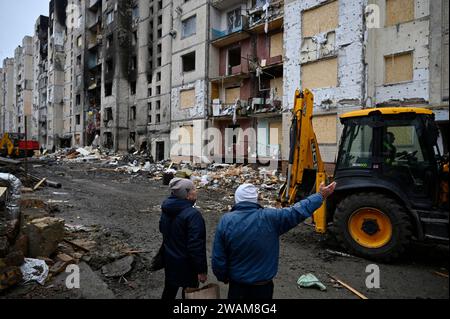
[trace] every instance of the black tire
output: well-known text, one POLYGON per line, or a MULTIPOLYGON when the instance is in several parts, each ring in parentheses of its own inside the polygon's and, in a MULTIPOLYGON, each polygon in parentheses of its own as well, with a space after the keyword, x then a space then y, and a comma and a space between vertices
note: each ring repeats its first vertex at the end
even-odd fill
POLYGON ((404 208, 397 201, 385 195, 371 192, 369 193, 358 193, 344 198, 337 206, 334 217, 334 231, 338 241, 349 253, 372 260, 378 261, 389 262, 399 257, 405 250, 411 241, 412 233, 412 227, 410 219, 404 208), (348 223, 351 217, 356 210, 368 207, 374 208, 382 212, 390 219, 392 230, 392 235, 389 241, 385 245, 378 248, 368 248, 360 244, 351 236, 348 223))

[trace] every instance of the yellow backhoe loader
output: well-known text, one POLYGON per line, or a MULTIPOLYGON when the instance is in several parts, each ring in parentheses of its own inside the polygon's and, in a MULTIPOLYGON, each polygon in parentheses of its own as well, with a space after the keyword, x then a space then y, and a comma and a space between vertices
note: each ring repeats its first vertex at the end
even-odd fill
MULTIPOLYGON (((368 259, 386 261, 394 259, 402 253, 412 240, 423 241, 433 240, 449 244, 448 155, 442 156, 439 152, 437 141, 439 133, 432 111, 427 109, 408 107, 391 107, 385 108, 364 109, 341 115, 340 120, 344 127, 339 147, 334 176, 329 178, 337 182, 336 191, 314 215, 316 231, 325 234, 330 226, 340 244, 349 252, 368 259)), ((312 123, 314 100, 313 94, 308 90, 296 92, 290 138, 290 154, 287 181, 280 191, 280 201, 285 205, 290 205, 317 191, 321 182, 326 182, 328 178, 326 174, 312 123)))

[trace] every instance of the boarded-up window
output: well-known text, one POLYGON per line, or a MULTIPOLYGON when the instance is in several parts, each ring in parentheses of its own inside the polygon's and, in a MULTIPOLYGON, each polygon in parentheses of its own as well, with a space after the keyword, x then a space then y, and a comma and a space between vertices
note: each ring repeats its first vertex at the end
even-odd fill
POLYGON ((189 89, 191 90, 187 90, 181 91, 180 96, 181 101, 180 106, 181 109, 191 108, 195 106, 195 89, 189 89))
POLYGON ((214 83, 212 84, 211 85, 211 99, 219 99, 220 97, 219 89, 219 85, 214 83))
POLYGON ((270 87, 275 89, 275 96, 278 98, 282 98, 283 96, 283 78, 281 77, 273 79, 270 80, 270 87))
POLYGON ((283 33, 280 32, 280 33, 275 34, 270 37, 270 55, 271 57, 282 56, 283 54, 283 33))
POLYGON ((338 27, 339 23, 339 4, 337 0, 328 4, 312 9, 302 12, 302 37, 311 37, 320 33, 334 30, 338 27))
POLYGON ((182 126, 184 127, 180 127, 179 143, 182 144, 192 144, 193 142, 193 126, 182 126))
POLYGON ((325 116, 321 116, 313 117, 313 124, 314 130, 316 134, 317 140, 319 144, 337 144, 337 137, 336 128, 337 119, 336 115, 327 115, 325 116))
POLYGON ((281 121, 279 122, 273 122, 269 124, 269 130, 270 142, 269 140, 270 145, 281 145, 282 143, 282 123, 281 121))
POLYGON ((310 89, 332 87, 337 87, 337 71, 338 61, 337 57, 332 59, 328 59, 306 64, 302 65, 301 69, 302 71, 302 87, 310 89))
POLYGON ((240 100, 240 87, 237 87, 233 88, 229 88, 225 90, 225 103, 228 104, 235 104, 236 102, 236 100, 240 100))
POLYGON ((390 26, 410 21, 414 20, 414 4, 415 0, 386 0, 386 26, 390 26))
POLYGON ((412 51, 407 53, 385 56, 385 84, 397 83, 401 82, 410 81, 413 79, 413 55, 412 51))

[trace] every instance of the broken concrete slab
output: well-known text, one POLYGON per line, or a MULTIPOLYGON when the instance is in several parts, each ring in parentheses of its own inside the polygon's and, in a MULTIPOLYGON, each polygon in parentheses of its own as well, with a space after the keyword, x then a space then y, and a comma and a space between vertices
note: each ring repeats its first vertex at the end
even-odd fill
POLYGON ((60 296, 65 298, 76 299, 114 299, 115 297, 114 293, 109 289, 107 284, 85 263, 81 262, 78 266, 80 270, 80 288, 76 289, 68 290, 66 286, 66 282, 67 276, 71 274, 64 272, 55 277, 53 284, 56 288, 62 289, 64 292, 60 296))
POLYGON ((29 237, 29 255, 34 258, 39 256, 48 257, 55 252, 58 245, 64 238, 65 234, 65 230, 64 226, 65 222, 64 219, 48 217, 43 217, 45 218, 36 219, 26 224, 24 232, 29 237))
POLYGON ((121 277, 127 274, 128 273, 132 270, 132 266, 134 262, 134 257, 132 256, 128 256, 124 258, 123 258, 112 263, 104 266, 102 268, 102 272, 105 276, 106 277, 121 277))

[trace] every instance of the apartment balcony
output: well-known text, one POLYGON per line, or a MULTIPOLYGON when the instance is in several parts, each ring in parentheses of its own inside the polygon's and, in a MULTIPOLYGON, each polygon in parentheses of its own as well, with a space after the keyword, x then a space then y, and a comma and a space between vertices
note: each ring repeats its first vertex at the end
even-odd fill
POLYGON ((212 0, 211 3, 211 5, 215 8, 219 10, 225 10, 238 4, 242 4, 247 2, 248 1, 238 0, 212 0))
POLYGON ((214 99, 212 105, 212 116, 215 118, 220 118, 227 119, 247 117, 248 113, 248 102, 244 100, 238 100, 235 104, 226 103, 222 103, 222 101, 218 99, 214 99))
POLYGON ((240 19, 237 25, 229 26, 226 30, 222 30, 212 29, 212 39, 211 44, 216 47, 221 48, 237 42, 241 41, 250 37, 250 34, 246 31, 248 28, 248 19, 244 16, 240 16, 240 19))
POLYGON ((230 67, 229 68, 227 75, 222 76, 215 78, 211 80, 211 83, 219 83, 224 84, 237 81, 246 79, 250 77, 250 73, 249 72, 248 67, 244 67, 242 64, 230 67))
POLYGON ((270 98, 251 98, 251 105, 249 115, 256 117, 274 116, 272 115, 275 113, 281 114, 282 108, 282 98, 274 96, 270 98))
POLYGON ((88 50, 92 50, 96 48, 98 46, 102 44, 102 35, 98 35, 97 37, 92 37, 94 38, 89 39, 88 46, 88 50))
POLYGON ((272 0, 273 1, 269 1, 269 6, 267 9, 261 4, 256 6, 248 11, 249 31, 253 33, 265 33, 282 28, 284 23, 284 0, 280 0, 276 1, 272 0))

